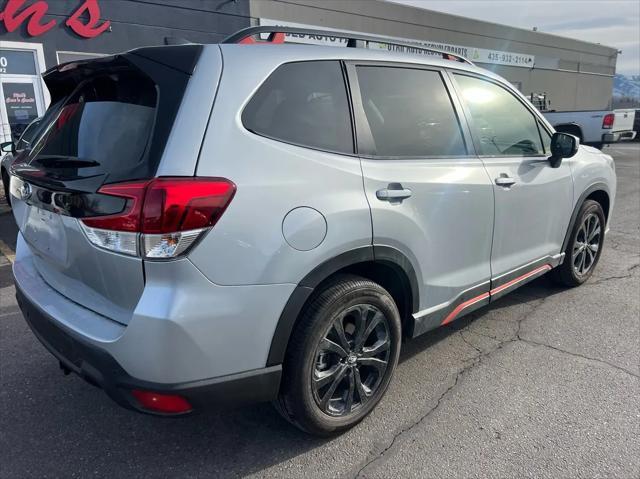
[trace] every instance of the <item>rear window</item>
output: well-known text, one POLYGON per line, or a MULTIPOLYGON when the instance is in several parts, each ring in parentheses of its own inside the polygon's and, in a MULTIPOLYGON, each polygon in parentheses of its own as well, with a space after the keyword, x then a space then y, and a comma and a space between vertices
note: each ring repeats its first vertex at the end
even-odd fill
POLYGON ((341 64, 334 60, 290 63, 280 66, 263 84, 245 108, 241 118, 245 127, 256 134, 285 142, 307 147, 334 152, 352 154, 354 149, 348 99, 341 64))
POLYGON ((91 171, 83 172, 83 176, 87 174, 105 173, 129 170, 141 161, 147 147, 154 122, 157 97, 155 84, 144 75, 134 72, 119 72, 99 76, 82 83, 68 98, 43 127, 36 143, 32 147, 31 157, 33 163, 55 168, 64 163, 79 166, 84 162, 91 171))

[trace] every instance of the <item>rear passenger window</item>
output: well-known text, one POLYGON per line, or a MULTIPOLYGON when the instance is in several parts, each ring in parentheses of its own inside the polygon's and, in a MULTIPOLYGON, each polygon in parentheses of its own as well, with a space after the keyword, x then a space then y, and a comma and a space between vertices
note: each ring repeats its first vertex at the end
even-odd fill
POLYGON ((280 66, 263 84, 245 108, 242 117, 243 124, 249 130, 257 134, 297 145, 335 152, 352 154, 354 150, 350 114, 344 78, 340 63, 336 61, 312 61, 291 63, 280 66))
POLYGON ((480 144, 480 154, 490 156, 535 156, 545 154, 538 128, 538 123, 533 114, 511 93, 505 89, 491 82, 472 77, 456 74, 455 78, 460 88, 463 99, 469 109, 472 119, 472 126, 480 144))
POLYGON ((369 66, 357 66, 357 74, 364 111, 370 127, 377 155, 385 157, 422 157, 465 156, 467 153, 461 130, 451 100, 439 72, 406 68, 369 66))

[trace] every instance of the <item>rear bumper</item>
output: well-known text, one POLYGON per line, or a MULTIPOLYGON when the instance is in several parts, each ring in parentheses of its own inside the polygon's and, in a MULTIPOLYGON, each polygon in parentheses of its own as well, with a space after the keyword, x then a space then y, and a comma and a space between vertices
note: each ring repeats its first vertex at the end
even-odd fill
POLYGON ((16 284, 16 296, 20 307, 28 324, 38 339, 60 362, 62 367, 79 375, 90 383, 101 388, 115 401, 123 407, 143 412, 158 413, 143 409, 131 394, 133 389, 180 395, 186 398, 193 407, 194 411, 215 405, 238 404, 253 402, 268 401, 276 398, 279 388, 281 373, 280 365, 215 378, 182 383, 156 383, 137 379, 128 374, 109 353, 94 345, 68 330, 28 298, 16 284))
POLYGON ((616 132, 620 134, 620 140, 623 141, 628 141, 633 140, 636 136, 636 132, 634 131, 630 131, 631 130, 628 131, 616 132))
POLYGON ((626 141, 633 140, 636 135, 636 131, 617 131, 609 133, 602 134, 602 143, 613 143, 621 141, 626 141))
POLYGON ((619 141, 620 140, 620 136, 618 132, 613 132, 609 133, 606 133, 602 135, 602 142, 605 143, 614 143, 619 141))

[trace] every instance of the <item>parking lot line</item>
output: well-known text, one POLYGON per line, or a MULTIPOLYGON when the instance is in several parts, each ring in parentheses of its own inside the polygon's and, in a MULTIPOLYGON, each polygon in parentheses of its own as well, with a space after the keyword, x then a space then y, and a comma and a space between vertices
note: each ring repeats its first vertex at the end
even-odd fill
POLYGON ((0 241, 0 253, 1 253, 13 264, 15 260, 15 252, 6 243, 1 240, 0 241))

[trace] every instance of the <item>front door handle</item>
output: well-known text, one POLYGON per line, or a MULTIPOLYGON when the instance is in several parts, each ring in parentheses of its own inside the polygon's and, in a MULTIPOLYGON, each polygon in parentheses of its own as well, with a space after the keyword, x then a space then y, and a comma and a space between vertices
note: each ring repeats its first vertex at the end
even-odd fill
POLYGON ((501 176, 495 179, 495 184, 502 187, 508 188, 512 186, 516 183, 516 179, 507 176, 506 174, 502 174, 501 176))
POLYGON ((400 183, 390 183, 387 188, 381 189, 376 192, 376 196, 379 200, 384 201, 388 201, 392 203, 399 203, 408 198, 412 196, 412 191, 403 187, 400 183))

